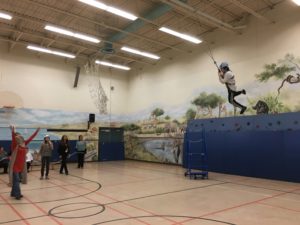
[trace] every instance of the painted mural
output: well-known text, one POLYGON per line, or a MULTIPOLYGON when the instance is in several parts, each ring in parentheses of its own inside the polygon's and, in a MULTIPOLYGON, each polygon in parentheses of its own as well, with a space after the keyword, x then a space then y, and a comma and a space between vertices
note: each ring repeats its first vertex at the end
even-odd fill
MULTIPOLYGON (((92 124, 90 128, 87 132, 66 132, 52 131, 50 132, 46 129, 87 129, 87 120, 89 114, 87 113, 70 112, 55 110, 28 109, 24 108, 15 109, 10 108, 0 108, 0 146, 11 140, 11 132, 9 126, 12 125, 16 126, 16 131, 26 138, 38 127, 41 127, 40 131, 33 141, 28 146, 31 153, 34 159, 34 164, 40 164, 40 157, 39 152, 41 144, 45 135, 49 135, 52 142, 57 144, 63 135, 67 135, 70 140, 74 145, 80 134, 83 135, 87 143, 87 153, 85 156, 86 161, 98 161, 98 128, 100 124, 92 124)), ((77 157, 75 149, 72 149, 69 158, 74 161, 75 161, 77 157)), ((54 163, 59 161, 59 159, 56 151, 54 151, 53 158, 54 163)), ((105 121, 107 116, 98 116, 105 121)), ((101 125, 106 125, 104 122, 101 125)), ((9 146, 5 147, 9 149, 9 146)))
MULTIPOLYGON (((125 131, 125 158, 130 159, 176 164, 182 164, 183 144, 183 138, 186 127, 189 120, 202 118, 212 118, 234 116, 240 116, 235 110, 233 106, 228 102, 226 88, 216 88, 214 93, 205 87, 201 87, 194 92, 194 96, 179 106, 169 106, 156 104, 144 110, 128 115, 96 115, 96 122, 92 124, 88 132, 81 133, 77 132, 63 133, 59 132, 48 132, 46 128, 81 129, 86 129, 88 117, 88 113, 62 111, 19 108, 14 109, 0 108, 0 142, 10 140, 9 124, 14 124, 25 137, 31 133, 34 128, 41 127, 42 129, 35 141, 29 146, 37 161, 39 148, 45 134, 50 135, 52 141, 58 141, 64 133, 68 135, 69 139, 75 141, 80 133, 88 143, 86 159, 92 161, 98 160, 98 128, 101 126, 110 127, 108 126, 123 127, 125 131)), ((253 82, 244 87, 247 91, 247 95, 237 96, 238 101, 247 106, 246 115, 265 114, 267 113, 272 114, 297 111, 300 111, 300 101, 296 98, 300 93, 300 59, 292 54, 287 54, 277 61, 265 65, 257 74, 253 74, 253 82)), ((218 82, 217 71, 216 72, 216 83, 218 82)))
MULTIPOLYGON (((226 88, 223 90, 216 89, 216 92, 199 91, 191 100, 180 106, 171 108, 166 106, 157 107, 147 111, 140 112, 135 118, 140 118, 140 115, 148 115, 141 119, 136 120, 123 126, 126 131, 126 157, 132 159, 160 162, 178 164, 182 164, 183 136, 188 121, 193 119, 225 117, 232 116, 240 116, 236 111, 232 104, 228 102, 226 88)), ((247 96, 242 96, 241 102, 248 107, 244 115, 273 114, 291 112, 300 110, 300 101, 295 101, 295 96, 300 94, 299 88, 300 82, 300 59, 291 54, 287 54, 274 63, 267 64, 261 69, 260 73, 253 74, 253 82, 244 88, 247 90, 247 96)), ((218 78, 216 75, 216 83, 218 78)))

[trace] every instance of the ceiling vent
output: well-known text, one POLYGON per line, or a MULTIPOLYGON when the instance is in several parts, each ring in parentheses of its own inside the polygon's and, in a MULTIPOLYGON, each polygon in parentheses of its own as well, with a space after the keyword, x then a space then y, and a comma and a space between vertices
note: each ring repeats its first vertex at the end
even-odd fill
POLYGON ((105 43, 103 47, 100 51, 104 54, 114 54, 115 52, 114 48, 113 50, 113 45, 110 43, 105 43))

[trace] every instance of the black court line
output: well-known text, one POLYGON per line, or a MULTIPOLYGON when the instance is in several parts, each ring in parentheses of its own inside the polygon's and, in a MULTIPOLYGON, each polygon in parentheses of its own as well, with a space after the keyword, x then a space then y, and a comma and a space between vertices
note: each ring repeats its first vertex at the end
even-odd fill
MULTIPOLYGON (((222 183, 213 184, 197 187, 190 188, 179 190, 151 195, 134 198, 117 201, 104 204, 103 203, 103 207, 105 207, 105 205, 110 205, 125 202, 142 199, 147 198, 164 195, 181 192, 186 191, 203 188, 225 184, 232 183, 230 184, 235 184, 244 186, 248 186, 246 185, 240 184, 232 182, 216 180, 214 180, 222 183)), ((81 197, 87 195, 88 195, 97 191, 102 187, 100 183, 78 176, 72 175, 68 175, 81 179, 86 180, 90 182, 98 184, 99 186, 96 190, 89 192, 85 194, 63 199, 46 201, 27 203, 18 203, 21 204, 26 204, 39 203, 50 202, 66 200, 81 197)), ((155 215, 153 216, 144 216, 147 217, 180 217, 185 218, 198 219, 198 220, 202 219, 206 220, 205 218, 197 217, 182 216, 170 215, 155 215)), ((33 217, 24 218, 25 221, 26 220, 34 219, 44 217, 51 215, 50 213, 49 212, 54 209, 51 209, 47 212, 49 213, 48 215, 44 215, 33 217)), ((55 217, 56 214, 60 214, 69 212, 73 211, 82 210, 80 209, 75 209, 71 210, 70 210, 52 214, 55 217)), ((2 222, 0 224, 7 223, 22 221, 23 219, 19 219, 19 220, 8 221, 2 222)), ((141 217, 129 217, 127 218, 120 219, 120 220, 137 219, 141 217)), ((111 220, 109 221, 104 221, 96 224, 107 223, 116 221, 118 220, 111 220)), ((84 209, 96 207, 98 207, 99 206, 93 206, 91 207, 87 207, 81 209, 84 209)), ((282 191, 280 192, 287 193, 292 193, 294 192, 282 191)), ((263 188, 259 187, 255 187, 258 188, 272 190, 272 189, 263 188)), ((232 223, 222 222, 225 224, 230 224, 234 225, 232 223)), ((143 169, 146 170, 152 170, 150 169, 143 169)), ((65 186, 68 186, 72 184, 69 184, 65 186)), ((61 206, 57 206, 55 208, 59 207, 61 206)), ((160 171, 158 172, 162 172, 164 171, 160 171)), ((13 203, 10 204, 14 205, 13 203)), ((175 174, 178 175, 180 174, 175 174)), ((279 191, 281 190, 276 190, 279 191)))
POLYGON ((105 211, 105 206, 101 204, 97 203, 85 202, 77 202, 75 203, 70 203, 57 206, 52 208, 48 211, 48 215, 51 216, 59 218, 68 219, 84 218, 94 216, 99 214, 105 211), (98 212, 82 216, 57 216, 57 214, 62 214, 62 212, 57 213, 53 213, 54 210, 61 207, 71 205, 77 205, 80 204, 86 204, 93 205, 95 206, 91 206, 82 208, 74 209, 67 211, 68 212, 81 211, 79 210, 94 208, 99 208, 100 206, 100 210, 98 212))
MULTIPOLYGON (((227 182, 222 181, 224 182, 213 184, 197 187, 190 188, 179 190, 151 195, 134 198, 117 201, 112 202, 104 204, 103 205, 104 208, 107 205, 117 204, 120 203, 125 202, 142 199, 147 198, 164 195, 181 192, 186 191, 203 188, 214 186, 223 185, 221 184, 233 183, 225 181, 227 182)), ((49 210, 48 215, 44 215, 33 217, 23 218, 27 220, 43 217, 46 217, 50 215, 57 217, 56 215, 70 212, 75 211, 82 210, 90 208, 99 207, 98 205, 96 206, 92 206, 86 207, 79 209, 75 209, 52 214, 49 213, 53 208, 49 210)), ((199 220, 207 220, 206 218, 196 217, 183 216, 171 215, 154 215, 152 216, 144 216, 147 217, 176 217, 187 218, 199 220)), ((105 221, 95 224, 100 224, 114 222, 120 220, 128 220, 141 218, 143 217, 129 217, 127 218, 118 219, 116 220, 105 221)), ((71 175, 80 179, 88 180, 88 181, 97 183, 97 182, 89 180, 79 176, 71 175)), ((22 221, 22 220, 23 219, 19 220, 8 221, 0 223, 0 224, 13 222, 22 221)), ((212 221, 221 223, 226 224, 230 224, 234 225, 234 224, 221 221, 216 221, 212 220, 212 221)), ((102 211, 95 214, 99 214, 105 210, 102 211)), ((283 192, 286 193, 294 193, 292 192, 283 192)), ((61 206, 57 206, 55 208, 59 207, 61 206)), ((65 218, 63 217, 58 217, 61 218, 65 218)), ((77 197, 73 197, 71 198, 75 198, 77 197)), ((26 204, 30 204, 32 203, 28 203, 26 204)))
MULTIPOLYGON (((71 176, 88 181, 92 183, 94 183, 98 185, 98 187, 94 190, 91 191, 84 194, 71 197, 58 199, 52 200, 43 201, 31 202, 27 203, 29 202, 9 202, 10 205, 26 205, 40 203, 45 203, 61 201, 66 200, 78 198, 91 194, 100 190, 102 186, 99 182, 90 180, 85 178, 69 174, 68 176, 71 176)), ((0 203, 0 205, 8 205, 8 203, 0 203)))
MULTIPOLYGON (((284 193, 292 193, 296 195, 300 195, 300 193, 294 193, 292 192, 279 189, 275 189, 271 188, 262 187, 254 185, 237 183, 238 182, 226 181, 217 179, 213 179, 209 178, 209 180, 221 182, 225 182, 230 184, 234 184, 242 186, 251 187, 259 189, 269 190, 274 191, 276 191, 284 193)), ((144 170, 148 170, 157 172, 170 174, 180 176, 184 175, 183 174, 168 172, 163 171, 159 170, 150 169, 146 168, 142 168, 135 166, 133 166, 133 167, 144 170)), ((251 179, 252 178, 254 178, 255 180, 255 177, 251 177, 243 176, 243 177, 251 179)), ((226 175, 230 175, 235 176, 237 175, 231 174, 223 174, 226 175)), ((261 179, 262 178, 257 178, 257 179, 261 179)), ((288 183, 292 183, 294 182, 290 182, 288 183)), ((223 173, 218 173, 221 174, 223 173)), ((269 179, 264 179, 267 180, 269 179)), ((239 176, 238 174, 237 176, 239 176)))
MULTIPOLYGON (((0 224, 4 224, 9 223, 17 222, 25 220, 30 220, 40 218, 51 216, 58 217, 56 216, 55 215, 60 214, 76 211, 81 210, 92 208, 99 207, 97 206, 88 206, 90 207, 86 207, 79 209, 75 209, 64 211, 59 212, 54 214, 54 215, 50 215, 51 214, 37 216, 24 218, 25 219, 9 220, 11 221, 0 222, 0 224)), ((103 212, 105 209, 105 205, 104 207, 103 205, 104 209, 103 212)), ((64 217, 60 217, 58 218, 62 218, 64 217)))
MULTIPOLYGON (((221 224, 236 225, 236 224, 228 222, 217 220, 200 217, 186 216, 182 215, 154 215, 150 216, 140 216, 132 217, 122 218, 111 220, 103 221, 98 223, 92 224, 94 225, 110 223, 114 222, 130 220, 134 219, 151 218, 183 218, 188 219, 201 220, 215 222, 221 224)), ((180 223, 179 221, 178 223, 180 223)))
POLYGON ((161 193, 145 196, 133 198, 117 201, 106 203, 103 205, 110 205, 120 203, 131 201, 138 200, 146 198, 154 197, 159 196, 171 194, 176 193, 188 191, 192 190, 205 188, 209 187, 216 186, 224 184, 226 184, 226 182, 221 182, 223 183, 219 183, 207 185, 201 186, 190 188, 189 188, 178 190, 167 192, 161 193))
MULTIPOLYGON (((91 183, 89 182, 84 182, 80 183, 75 183, 62 185, 52 186, 38 188, 26 189, 22 189, 22 192, 33 191, 37 190, 48 189, 60 187, 75 185, 86 184, 91 183)), ((11 192, 9 191, 5 191, 7 192, 0 192, 0 194, 6 194, 11 192)))

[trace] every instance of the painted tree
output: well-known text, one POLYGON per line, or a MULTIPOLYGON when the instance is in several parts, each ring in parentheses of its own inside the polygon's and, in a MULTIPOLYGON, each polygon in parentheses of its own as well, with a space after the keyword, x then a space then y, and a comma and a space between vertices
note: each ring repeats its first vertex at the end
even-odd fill
POLYGON ((133 124, 126 124, 121 127, 126 131, 132 131, 130 132, 136 131, 141 129, 141 127, 137 125, 132 123, 133 124))
POLYGON ((171 119, 172 118, 168 115, 167 114, 164 118, 166 121, 167 119, 167 121, 171 119))
POLYGON ((283 79, 286 75, 288 73, 295 70, 295 68, 291 66, 283 65, 279 65, 275 63, 271 63, 273 64, 266 64, 264 67, 264 71, 259 74, 257 74, 255 75, 260 82, 266 82, 271 78, 273 77, 277 79, 283 79))
POLYGON ((186 121, 188 121, 194 119, 195 119, 197 113, 194 109, 190 108, 186 111, 185 115, 186 121))
POLYGON ((151 117, 152 116, 156 119, 160 116, 164 114, 164 110, 160 108, 158 108, 154 109, 151 113, 151 117))
POLYGON ((180 125, 180 122, 176 119, 175 118, 172 122, 178 125, 180 125))
POLYGON ((279 59, 277 63, 267 64, 264 67, 264 71, 260 73, 255 75, 257 79, 261 82, 266 82, 270 79, 273 78, 278 79, 276 80, 281 79, 282 81, 281 85, 280 85, 277 90, 279 96, 281 88, 283 88, 285 82, 289 83, 290 84, 300 83, 300 59, 295 58, 292 54, 288 54, 283 58, 285 59, 279 59))
POLYGON ((206 92, 202 92, 199 96, 192 101, 192 104, 196 106, 197 108, 197 115, 200 115, 202 112, 202 114, 212 116, 212 110, 216 108, 217 107, 219 107, 219 115, 220 117, 222 105, 226 102, 225 101, 222 97, 218 95, 213 93, 208 95, 206 92))

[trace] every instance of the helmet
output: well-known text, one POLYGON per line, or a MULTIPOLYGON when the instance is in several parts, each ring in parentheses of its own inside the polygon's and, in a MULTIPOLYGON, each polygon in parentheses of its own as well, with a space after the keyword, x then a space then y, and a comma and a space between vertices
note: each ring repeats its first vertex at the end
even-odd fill
POLYGON ((226 67, 229 67, 229 64, 226 62, 222 62, 219 67, 221 68, 219 69, 222 69, 226 67))
POLYGON ((46 135, 45 134, 44 139, 46 138, 50 138, 50 136, 48 135, 46 135))

